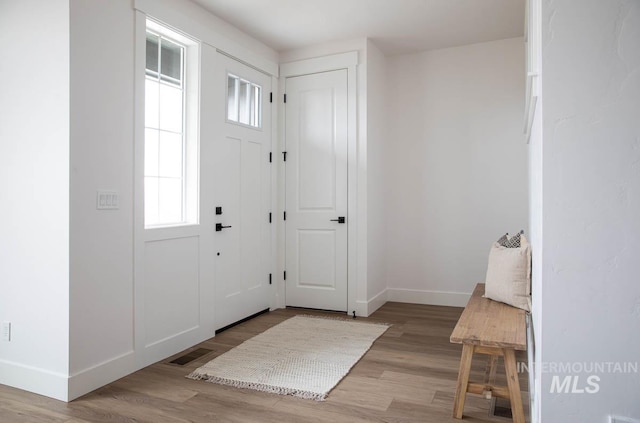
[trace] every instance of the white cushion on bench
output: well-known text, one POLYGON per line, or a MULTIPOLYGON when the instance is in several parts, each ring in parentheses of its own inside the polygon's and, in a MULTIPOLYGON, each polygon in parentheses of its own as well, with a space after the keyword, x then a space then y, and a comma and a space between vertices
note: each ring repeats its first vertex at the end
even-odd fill
POLYGON ((490 252, 486 278, 485 297, 511 305, 525 310, 530 312, 531 306, 531 247, 524 235, 521 235, 521 246, 518 248, 506 248, 495 242, 490 252))

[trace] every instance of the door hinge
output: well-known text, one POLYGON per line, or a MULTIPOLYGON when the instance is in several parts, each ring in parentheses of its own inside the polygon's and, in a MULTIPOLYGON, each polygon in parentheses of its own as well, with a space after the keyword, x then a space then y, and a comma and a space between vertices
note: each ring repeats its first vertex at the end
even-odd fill
POLYGON ((270 152, 269 155, 269 163, 272 163, 272 152, 270 152))
POLYGON ((270 103, 274 102, 273 101, 273 92, 270 92, 270 103))
POLYGON ((287 215, 285 210, 283 213, 283 217, 286 222, 286 217, 287 215))
POLYGON ((273 213, 269 212, 269 223, 272 223, 272 214, 273 213))
POLYGON ((272 275, 270 272, 269 277, 269 285, 273 284, 272 283, 272 275))
POLYGON ((287 96, 285 92, 284 97, 284 103, 288 102, 287 101, 287 96))
POLYGON ((284 271, 284 279, 286 282, 286 271, 284 271))
POLYGON ((283 158, 286 163, 287 156, 287 152, 285 151, 283 151, 283 158))

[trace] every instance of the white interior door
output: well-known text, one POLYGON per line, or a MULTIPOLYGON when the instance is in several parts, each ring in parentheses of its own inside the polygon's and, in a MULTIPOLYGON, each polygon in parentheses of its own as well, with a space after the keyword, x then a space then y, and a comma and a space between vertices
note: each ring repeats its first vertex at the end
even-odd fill
POLYGON ((286 305, 340 311, 347 311, 347 228, 348 222, 347 205, 347 69, 286 78, 286 127, 285 131, 286 159, 286 305))
POLYGON ((270 221, 271 183, 269 154, 271 150, 271 116, 269 98, 271 77, 219 53, 216 81, 222 89, 215 118, 220 129, 214 139, 213 170, 214 200, 216 208, 215 223, 220 226, 215 232, 215 294, 215 315, 216 329, 222 328, 258 312, 269 308, 270 256, 270 221))

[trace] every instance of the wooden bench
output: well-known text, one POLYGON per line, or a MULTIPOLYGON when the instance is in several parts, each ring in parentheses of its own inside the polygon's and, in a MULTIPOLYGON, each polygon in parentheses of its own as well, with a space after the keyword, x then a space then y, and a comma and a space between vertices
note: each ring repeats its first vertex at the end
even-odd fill
POLYGON ((466 393, 481 394, 509 399, 511 404, 513 423, 524 423, 525 421, 515 358, 515 350, 526 350, 526 311, 482 297, 485 291, 485 284, 478 284, 471 297, 450 337, 450 342, 463 345, 453 409, 453 418, 462 419, 466 393), (488 354, 489 358, 484 383, 475 383, 469 382, 469 376, 473 353, 488 354), (494 385, 496 363, 499 356, 503 355, 508 387, 494 385))

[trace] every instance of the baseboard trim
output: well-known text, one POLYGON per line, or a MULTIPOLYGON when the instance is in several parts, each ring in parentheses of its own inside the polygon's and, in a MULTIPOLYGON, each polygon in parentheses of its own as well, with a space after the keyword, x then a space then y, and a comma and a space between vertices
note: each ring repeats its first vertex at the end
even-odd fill
POLYGON ((357 316, 368 317, 379 308, 387 302, 387 290, 385 289, 377 294, 372 298, 367 301, 356 301, 356 312, 357 316))
POLYGON ((368 300, 367 305, 367 309, 368 313, 367 316, 370 315, 382 306, 388 301, 388 289, 384 288, 386 289, 383 290, 372 298, 368 300))
POLYGON ((135 367, 135 351, 130 351, 121 355, 76 373, 69 377, 68 392, 68 401, 71 401, 94 390, 99 388, 130 374, 137 370, 135 367))
POLYGON ((445 291, 419 290, 393 288, 389 288, 386 290, 387 296, 387 301, 396 302, 400 302, 416 304, 435 305, 461 307, 465 307, 471 295, 470 293, 451 292, 445 291))
MULTIPOLYGON (((356 315, 359 316, 364 317, 368 317, 369 313, 368 312, 368 302, 366 301, 356 301, 355 303, 355 307, 356 315)), ((347 315, 349 315, 349 312, 347 312, 347 315)))
POLYGON ((0 384, 9 386, 52 398, 62 401, 68 401, 68 379, 66 375, 54 372, 44 369, 4 360, 0 360, 0 384))
POLYGON ((215 336, 215 332, 212 326, 206 329, 202 326, 198 326, 154 342, 144 346, 139 347, 136 351, 136 370, 140 369, 163 360, 169 357, 194 346, 202 342, 215 336))

